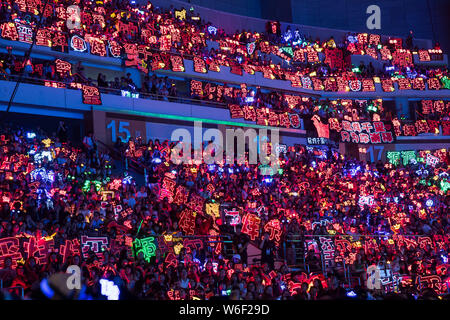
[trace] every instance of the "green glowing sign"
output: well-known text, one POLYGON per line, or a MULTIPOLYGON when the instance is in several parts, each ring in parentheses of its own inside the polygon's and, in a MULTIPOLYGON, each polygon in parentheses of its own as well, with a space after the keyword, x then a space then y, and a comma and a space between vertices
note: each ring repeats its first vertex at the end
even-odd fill
POLYGON ((441 79, 441 81, 443 85, 444 88, 449 89, 450 89, 450 80, 447 76, 443 76, 441 79))
POLYGON ((141 251, 143 254, 144 260, 150 263, 150 259, 156 254, 156 246, 154 237, 146 237, 148 238, 139 239, 135 239, 133 243, 134 253, 135 251, 136 257, 141 251))
POLYGON ((414 150, 410 150, 412 151, 401 151, 401 156, 403 160, 403 165, 407 165, 409 164, 411 159, 417 160, 416 159, 416 154, 414 150))
POLYGON ((102 185, 101 181, 95 180, 86 180, 83 185, 82 189, 84 192, 88 192, 90 190, 91 186, 91 184, 94 184, 96 189, 96 191, 98 191, 100 190, 102 185))
POLYGON ((398 165, 400 162, 401 157, 400 156, 400 152, 398 151, 387 151, 386 156, 390 163, 394 165, 398 165))
POLYGON ((447 181, 441 180, 440 182, 440 186, 441 190, 445 193, 450 189, 450 183, 447 181))

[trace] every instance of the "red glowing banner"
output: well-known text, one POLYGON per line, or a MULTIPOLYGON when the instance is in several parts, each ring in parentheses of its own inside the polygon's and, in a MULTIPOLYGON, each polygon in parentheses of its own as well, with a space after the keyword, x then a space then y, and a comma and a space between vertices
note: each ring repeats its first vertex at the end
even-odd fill
POLYGON ((211 60, 208 65, 208 70, 215 72, 220 72, 220 66, 218 62, 214 60, 211 60))
POLYGON ((417 135, 416 131, 415 126, 414 124, 404 124, 403 127, 403 134, 406 136, 415 136, 417 135))
POLYGON ((49 239, 49 240, 42 238, 38 240, 34 237, 30 237, 24 244, 24 251, 27 253, 28 257, 34 257, 38 265, 43 265, 47 263, 49 254, 54 251, 54 239, 49 239))
POLYGON ((16 41, 20 38, 19 37, 15 24, 12 22, 8 22, 10 23, 3 23, 1 26, 2 33, 1 34, 2 38, 10 40, 16 41))
MULTIPOLYGON (((297 114, 289 114, 290 123, 293 128, 300 128, 301 126, 301 119, 299 115, 297 114)), ((283 121, 282 123, 282 115, 280 115, 280 125, 288 127, 287 126, 283 121)))
POLYGON ((256 216, 256 215, 248 213, 243 217, 242 222, 242 233, 249 235, 252 241, 256 240, 256 239, 259 235, 261 220, 261 219, 256 216))
POLYGON ((423 78, 419 77, 412 79, 411 80, 412 88, 415 90, 425 90, 425 83, 423 78))
POLYGON ((262 66, 261 69, 260 69, 263 74, 263 77, 269 79, 275 79, 275 75, 273 74, 273 70, 268 66, 262 66))
POLYGON ((126 54, 125 66, 133 66, 137 67, 142 62, 139 58, 138 50, 136 44, 129 43, 125 43, 124 45, 124 49, 126 54))
POLYGON ((324 90, 324 86, 323 85, 322 80, 315 77, 314 77, 312 78, 311 78, 313 85, 313 89, 316 91, 320 91, 324 90))
POLYGON ((349 80, 349 86, 350 90, 355 92, 360 91, 361 91, 362 87, 362 82, 359 80, 349 80))
POLYGON ((373 80, 371 79, 363 79, 362 82, 362 91, 367 92, 374 92, 375 90, 375 85, 373 80))
POLYGON ((286 81, 287 80, 291 81, 291 86, 294 87, 302 87, 299 73, 287 72, 285 72, 286 81))
POLYGON ((78 239, 68 240, 66 239, 64 245, 60 245, 59 252, 59 253, 62 257, 62 263, 66 263, 69 257, 72 257, 76 255, 81 255, 81 248, 78 239))
POLYGON ((230 116, 233 119, 240 118, 244 118, 244 113, 242 109, 239 105, 234 104, 230 104, 229 106, 230 116))
POLYGON ((296 61, 303 62, 307 61, 305 59, 305 54, 304 49, 297 49, 294 53, 293 60, 296 61))
POLYGON ((315 63, 320 62, 317 51, 310 47, 309 46, 306 52, 307 54, 307 58, 308 62, 313 63, 315 63))
POLYGON ((101 95, 97 87, 91 86, 83 85, 82 92, 82 100, 84 104, 97 105, 101 105, 102 103, 101 99, 101 95))
POLYGON ((381 43, 381 39, 380 35, 374 34, 370 34, 369 36, 369 40, 368 44, 371 45, 375 45, 375 46, 381 43))
POLYGON ((256 112, 254 107, 250 106, 244 106, 243 109, 244 115, 244 119, 246 120, 255 122, 256 120, 256 112))
POLYGON ((15 268, 20 260, 24 259, 25 260, 34 257, 37 264, 42 265, 46 264, 48 262, 48 258, 51 253, 58 253, 62 258, 63 263, 66 263, 68 256, 80 255, 80 246, 77 239, 71 240, 65 240, 65 245, 62 245, 58 248, 54 248, 54 239, 50 237, 44 237, 39 239, 35 236, 21 235, 17 235, 19 236, 0 239, 0 267, 3 267, 4 260, 7 258, 11 258, 12 262, 12 267, 15 268))
POLYGON ((194 212, 191 210, 186 208, 181 212, 179 222, 179 226, 182 231, 183 229, 184 234, 187 235, 193 235, 195 232, 195 219, 194 212))
POLYGON ((343 142, 359 143, 363 144, 367 144, 394 143, 394 136, 391 131, 387 131, 384 123, 380 121, 368 122, 350 122, 345 120, 342 121, 341 140, 343 142))
POLYGON ((202 240, 198 239, 184 239, 183 242, 183 247, 186 248, 186 253, 191 254, 189 253, 193 253, 194 249, 196 252, 200 252, 198 251, 204 248, 204 246, 202 240))
POLYGON ((436 78, 430 78, 428 79, 427 80, 428 86, 428 90, 439 90, 441 89, 441 85, 439 80, 436 78))
POLYGON ((337 77, 336 79, 337 87, 337 91, 341 92, 345 92, 349 91, 349 87, 347 81, 342 77, 337 77))
POLYGON ((278 115, 280 116, 279 117, 280 127, 284 127, 289 128, 291 124, 291 120, 289 116, 291 114, 286 113, 282 113, 278 115))
POLYGON ((36 45, 41 46, 51 47, 51 31, 47 29, 40 29, 37 31, 36 38, 36 45))
POLYGON ((158 53, 156 53, 152 55, 152 59, 151 64, 152 71, 158 70, 160 69, 164 69, 167 67, 162 59, 161 55, 158 53))
POLYGON ((4 265, 5 259, 10 258, 12 261, 12 266, 14 269, 17 265, 17 261, 22 259, 22 255, 20 251, 20 243, 18 238, 14 237, 7 237, 9 238, 4 238, 0 239, 0 267, 4 269, 4 265))
POLYGON ((381 79, 382 90, 385 92, 393 92, 395 90, 394 86, 394 82, 390 79, 383 79, 382 81, 381 79))
POLYGON ((385 47, 381 48, 383 49, 380 49, 381 56, 381 60, 391 60, 392 58, 391 52, 390 52, 389 48, 385 47))
POLYGON ((166 173, 166 174, 162 182, 162 185, 160 191, 159 198, 160 202, 162 199, 167 198, 169 203, 173 203, 173 197, 175 189, 176 183, 173 175, 169 174, 166 173))
POLYGON ((43 75, 43 64, 35 64, 33 67, 33 72, 38 74, 38 75, 42 77, 43 75))
POLYGON ((44 84, 46 87, 61 88, 66 88, 66 87, 65 83, 50 81, 45 81, 44 84))
POLYGON ((93 20, 92 19, 92 15, 88 12, 82 11, 81 14, 81 23, 84 25, 89 26, 91 25, 93 20))
POLYGON ((143 40, 146 45, 155 44, 157 43, 157 40, 153 33, 153 31, 148 29, 144 29, 142 30, 141 31, 141 40, 143 40))
POLYGON ((121 56, 122 48, 120 44, 116 41, 110 40, 109 43, 109 51, 112 57, 118 58, 121 56))
POLYGON ((82 237, 81 235, 81 246, 80 244, 82 254, 85 259, 89 257, 90 252, 94 253, 102 262, 104 259, 104 253, 108 248, 108 237, 105 236, 93 237, 83 235, 82 237))
POLYGON ((23 24, 18 22, 16 22, 16 27, 18 35, 18 39, 20 42, 31 43, 32 43, 32 35, 33 37, 32 27, 28 25, 23 24))
POLYGON ((419 61, 423 62, 430 61, 431 61, 429 53, 427 50, 419 50, 418 53, 419 57, 419 61))
POLYGON ((293 95, 289 95, 285 94, 284 97, 285 100, 290 108, 292 109, 296 107, 300 104, 301 100, 301 97, 299 96, 293 95))
POLYGON ((256 122, 258 125, 267 126, 268 124, 268 118, 267 120, 268 114, 268 109, 264 108, 258 108, 256 109, 255 109, 257 116, 257 118, 256 122))
POLYGON ((426 120, 417 120, 415 124, 417 131, 418 134, 423 133, 427 133, 429 132, 429 128, 428 124, 426 120))
POLYGON ((269 233, 269 239, 276 242, 277 247, 280 243, 282 234, 282 230, 280 221, 278 219, 274 219, 270 221, 264 226, 264 231, 269 233))
POLYGON ((240 64, 234 63, 230 65, 230 73, 231 73, 242 76, 243 74, 243 70, 240 64))
POLYGON ((255 71, 256 67, 252 65, 244 64, 243 66, 242 64, 242 68, 247 74, 254 75, 255 73, 255 71))
POLYGON ((193 61, 194 65, 194 71, 200 73, 207 73, 206 63, 203 59, 198 57, 194 57, 193 61))
POLYGON ((191 96, 196 97, 203 97, 203 95, 202 82, 195 80, 191 80, 190 86, 191 88, 191 96))
POLYGON ((125 23, 121 22, 123 21, 119 21, 118 25, 116 25, 116 27, 118 30, 119 31, 125 33, 126 35, 134 37, 138 32, 138 28, 133 22, 125 23))
POLYGON ((433 101, 431 100, 423 100, 421 101, 422 107, 422 113, 426 115, 432 113, 433 111, 433 101))
POLYGON ((160 51, 170 51, 170 50, 172 46, 172 40, 171 35, 164 35, 159 38, 160 45, 160 51))
POLYGON ((448 101, 446 107, 444 101, 440 100, 436 100, 435 102, 434 100, 434 110, 439 113, 447 113, 449 109, 450 105, 450 101, 449 103, 448 101), (447 107, 447 111, 446 109, 447 107))
POLYGON ((75 51, 79 52, 83 52, 87 50, 87 46, 86 41, 82 38, 76 35, 74 35, 71 39, 70 44, 71 48, 75 51))
POLYGON ((178 262, 177 258, 174 253, 170 252, 169 252, 165 259, 165 264, 166 268, 172 267, 176 268, 178 266, 178 262))
POLYGON ((267 122, 269 126, 278 126, 279 124, 279 116, 278 114, 271 110, 269 110, 267 122))
POLYGON ((62 78, 71 73, 71 71, 72 65, 68 62, 60 59, 56 59, 55 62, 56 71, 60 76, 62 78))
POLYGON ((67 20, 67 9, 61 4, 60 6, 55 8, 56 15, 58 19, 63 20, 67 20))
POLYGON ((177 72, 183 72, 185 71, 184 62, 183 58, 180 56, 174 55, 170 55, 170 59, 172 68, 172 71, 177 72))
POLYGON ((397 49, 392 55, 393 59, 392 63, 397 66, 404 67, 413 65, 413 59, 412 55, 410 51, 405 49, 397 49))
POLYGON ((337 83, 335 78, 328 77, 330 78, 325 78, 323 81, 324 90, 327 91, 331 91, 336 92, 338 89, 337 83))
POLYGON ((190 200, 188 204, 187 205, 188 207, 198 214, 202 214, 203 212, 203 211, 205 200, 202 196, 195 194, 191 194, 190 200))
POLYGON ((107 55, 106 46, 105 42, 102 40, 98 38, 93 37, 89 37, 88 39, 90 47, 90 53, 96 55, 104 57, 107 55))
POLYGON ((368 48, 366 48, 366 54, 370 56, 371 57, 376 60, 378 59, 378 55, 376 49, 372 47, 368 48))
POLYGON ((57 50, 62 52, 66 52, 67 51, 66 48, 68 47, 68 43, 66 35, 64 33, 56 32, 53 34, 52 43, 52 48, 53 50, 57 50))
POLYGON ((94 23, 98 23, 102 28, 103 30, 103 26, 105 25, 105 20, 103 15, 99 14, 92 14, 92 18, 94 23))
POLYGON ((440 113, 444 113, 448 112, 449 109, 450 111, 450 101, 445 102, 441 100, 431 101, 433 100, 423 100, 421 101, 422 107, 422 113, 426 115, 429 114, 436 113, 434 112, 440 113))
POLYGON ((183 186, 178 186, 174 197, 174 203, 178 205, 182 205, 186 203, 187 203, 188 197, 188 193, 185 187, 183 186))
POLYGON ((401 90, 410 90, 411 88, 411 84, 408 78, 399 78, 398 80, 397 78, 398 89, 401 90))
POLYGON ((342 50, 338 49, 339 48, 330 49, 326 48, 328 49, 325 49, 325 53, 326 57, 324 62, 328 64, 331 69, 337 68, 335 69, 340 69, 344 68, 345 64, 344 63, 343 54, 342 50))
POLYGON ((18 8, 21 12, 25 12, 27 11, 27 7, 26 0, 15 0, 14 2, 17 4, 18 8))
POLYGON ((389 44, 393 46, 396 49, 400 49, 402 48, 402 44, 403 40, 400 38, 390 38, 389 40, 389 44))
POLYGON ((314 115, 311 119, 317 131, 318 137, 323 138, 329 138, 329 126, 327 123, 323 123, 321 119, 318 115, 314 115))
POLYGON ((450 135, 450 121, 446 120, 441 122, 442 126, 442 134, 445 135, 445 136, 450 135))

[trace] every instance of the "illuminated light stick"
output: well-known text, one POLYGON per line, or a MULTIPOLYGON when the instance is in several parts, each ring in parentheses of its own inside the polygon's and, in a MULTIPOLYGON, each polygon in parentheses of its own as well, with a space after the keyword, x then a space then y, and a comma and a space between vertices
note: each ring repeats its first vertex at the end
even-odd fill
POLYGON ((143 221, 142 219, 139 226, 135 237, 137 237, 140 231, 143 221))

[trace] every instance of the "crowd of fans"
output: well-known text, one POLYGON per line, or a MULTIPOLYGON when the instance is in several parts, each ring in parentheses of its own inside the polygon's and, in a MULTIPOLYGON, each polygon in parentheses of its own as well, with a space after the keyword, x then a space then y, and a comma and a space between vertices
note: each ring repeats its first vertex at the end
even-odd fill
MULTIPOLYGON (((40 129, 29 130, 11 125, 1 127, 0 135, 0 186, 2 205, 0 212, 0 279, 2 288, 22 288, 25 298, 38 298, 45 293, 41 285, 73 264, 81 267, 84 296, 96 299, 102 298, 100 279, 112 279, 121 289, 121 296, 145 299, 212 299, 225 296, 231 299, 297 299, 308 300, 344 298, 385 299, 392 295, 405 299, 442 297, 448 289, 449 203, 448 151, 444 152, 436 166, 418 162, 402 165, 376 163, 370 164, 347 158, 334 151, 314 152, 301 146, 291 147, 279 157, 280 170, 265 175, 257 165, 175 164, 168 159, 175 143, 131 138, 125 145, 118 138, 115 152, 145 168, 145 184, 139 186, 128 172, 124 174, 111 153, 100 149, 91 132, 79 143, 72 143, 67 134, 67 127, 61 122, 58 131, 49 136, 40 129), (372 264, 389 271, 398 279, 378 290, 366 286, 367 269, 372 264), (108 238, 110 242, 103 250, 83 252, 79 242, 83 236, 108 238), (152 256, 135 251, 135 241, 147 237, 157 238, 152 256), (214 203, 222 216, 223 210, 238 212, 240 222, 233 225, 205 209, 214 203), (200 239, 201 246, 195 249, 183 245, 186 239, 200 239), (250 216, 259 221, 255 230, 246 225, 250 216), (437 275, 439 282, 427 282, 422 279, 437 275), (336 244, 344 240, 350 246, 343 250, 336 244), (21 240, 20 256, 13 242, 21 240), (250 248, 258 253, 256 258, 248 256, 250 248), (64 256, 70 245, 72 254, 64 256)), ((411 77, 447 76, 448 70, 434 67, 396 66, 393 71, 376 70, 372 64, 361 64, 354 73, 348 61, 350 55, 348 37, 337 44, 333 38, 321 43, 294 31, 294 48, 341 48, 344 54, 345 67, 332 67, 326 62, 293 61, 289 64, 279 61, 271 47, 286 45, 286 36, 269 28, 266 33, 243 31, 230 35, 202 20, 189 10, 184 10, 186 19, 176 18, 183 11, 172 8, 164 12, 150 4, 139 7, 127 1, 112 1, 104 4, 104 13, 93 1, 83 1, 79 5, 84 14, 82 29, 68 30, 58 8, 65 5, 65 1, 51 4, 52 11, 44 15, 43 26, 55 32, 100 37, 104 40, 148 45, 152 50, 162 50, 160 41, 150 42, 152 35, 159 39, 165 35, 162 26, 174 25, 168 52, 204 58, 209 65, 216 62, 229 66, 233 64, 271 67, 275 79, 286 79, 286 72, 315 73, 320 77, 340 73, 351 79, 370 76, 389 77, 393 74, 411 77), (259 48, 250 54, 246 46, 256 42, 259 48), (139 25, 139 31, 126 28, 131 24, 139 25), (207 40, 220 44, 214 48, 208 46, 207 40), (93 14, 100 15, 90 23, 86 23, 93 14), (267 41, 269 49, 261 47, 267 41)), ((76 82, 92 85, 95 81, 87 76, 79 62, 71 73, 59 74, 52 63, 19 59, 9 50, 1 56, 0 76, 19 75, 23 68, 25 76, 69 83, 76 82)), ((256 89, 252 95, 255 106, 268 106, 278 111, 295 110, 300 113, 324 116, 353 113, 349 105, 303 100, 292 106, 283 94, 256 89)), ((155 94, 166 100, 178 95, 175 83, 166 77, 146 73, 141 89, 134 83, 130 74, 110 81, 100 73, 95 84, 100 87, 155 94)), ((37 16, 29 13, 26 5, 17 2, 0 8, 0 23, 27 18, 29 24, 37 24, 37 16)), ((236 95, 230 98, 223 96, 216 102, 241 104, 247 96, 236 95)), ((371 119, 365 104, 359 116, 371 119)), ((212 100, 206 96, 192 95, 196 98, 212 100)), ((410 38, 405 45, 413 50, 410 38)))
POLYGON ((121 237, 172 235, 176 237, 186 236, 182 213, 194 200, 178 204, 160 196, 166 174, 172 173, 177 186, 183 186, 191 197, 198 195, 206 202, 226 203, 229 208, 260 208, 261 227, 274 219, 280 221, 281 238, 279 242, 264 228, 257 230, 257 238, 252 240, 240 224, 236 229, 206 214, 198 214, 193 221, 193 234, 206 241, 202 249, 186 251, 186 247, 177 252, 175 265, 167 265, 167 251, 160 241, 151 260, 145 260, 142 254, 135 256, 129 254, 130 245, 105 249, 103 256, 74 254, 63 262, 60 255, 52 251, 40 250, 26 259, 14 261, 3 249, 0 276, 3 288, 22 287, 26 297, 35 297, 39 282, 75 264, 81 267, 86 293, 95 298, 100 298, 99 278, 116 279, 124 292, 138 298, 161 299, 209 298, 231 294, 232 299, 320 299, 345 297, 346 267, 357 279, 349 286, 365 297, 381 298, 386 294, 381 290, 366 290, 365 285, 365 271, 368 265, 389 265, 393 273, 410 278, 412 283, 399 285, 396 290, 404 295, 437 295, 431 287, 422 282, 419 290, 420 276, 440 274, 444 293, 448 273, 436 267, 447 263, 448 249, 448 188, 443 190, 441 180, 448 184, 448 155, 435 169, 419 164, 396 167, 379 163, 366 165, 333 152, 319 158, 299 145, 281 156, 281 171, 269 178, 252 165, 213 166, 203 165, 176 165, 165 159, 171 146, 167 141, 144 144, 138 140, 116 147, 129 157, 148 167, 148 183, 140 187, 126 176, 113 174, 114 162, 109 154, 99 151, 94 137, 90 134, 85 137, 81 149, 73 146, 67 139, 67 129, 62 123, 57 133, 50 137, 37 130, 27 131, 21 128, 2 127, 2 172, 0 177, 2 198, 0 241, 14 237, 52 238, 57 249, 69 239, 79 239, 83 235, 108 237, 112 240, 121 237), (323 266, 320 252, 311 241, 321 235, 351 235, 354 241, 376 241, 379 245, 369 248, 354 246, 346 253, 343 260, 333 259, 323 266), (419 247, 406 247, 396 242, 392 247, 380 242, 385 236, 391 239, 393 235, 443 237, 444 241, 438 246, 435 242, 419 247), (232 239, 231 252, 226 251, 226 240, 221 247, 210 243, 212 236, 227 236, 232 239), (250 244, 261 249, 261 256, 252 261, 247 251, 250 244), (374 195, 375 205, 359 205, 363 195, 374 195), (304 263, 296 261, 296 248, 305 248, 304 263), (107 196, 106 203, 102 202, 103 190, 115 192, 107 196), (116 214, 119 204, 125 214, 116 214), (294 237, 301 240, 297 243, 287 241, 294 237), (428 199, 433 199, 433 205, 425 204, 428 199), (302 272, 291 269, 297 264, 302 272), (314 272, 315 278, 309 279, 310 272, 314 272), (331 223, 318 223, 326 219, 331 223))
MULTIPOLYGON (((246 70, 263 71, 262 67, 269 67, 273 79, 292 80, 291 75, 297 77, 315 74, 315 77, 339 76, 347 80, 377 77, 383 78, 413 78, 448 77, 448 70, 444 67, 416 65, 411 61, 387 59, 382 68, 375 68, 371 61, 367 66, 363 61, 356 69, 350 60, 352 55, 364 52, 380 59, 382 50, 387 48, 392 55, 398 49, 405 49, 417 52, 420 48, 414 47, 411 32, 406 39, 394 38, 387 39, 370 35, 365 38, 357 34, 348 33, 341 39, 318 40, 303 34, 298 29, 294 31, 289 27, 282 33, 279 23, 268 22, 266 32, 256 32, 248 30, 237 31, 233 34, 228 34, 221 28, 203 20, 192 10, 156 7, 150 3, 141 5, 127 1, 110 1, 100 7, 94 1, 84 1, 79 4, 81 15, 80 28, 68 29, 66 20, 73 18, 68 11, 63 11, 65 3, 49 3, 43 17, 42 28, 51 32, 54 43, 61 43, 55 38, 64 36, 65 47, 69 46, 70 37, 75 35, 85 38, 92 48, 97 43, 88 39, 96 38, 103 42, 106 51, 115 43, 119 45, 119 54, 126 66, 133 56, 125 47, 129 44, 145 45, 152 52, 167 52, 179 54, 187 58, 201 57, 211 69, 212 64, 231 66, 238 65, 246 70), (343 55, 343 64, 337 64, 325 58, 324 50, 337 48, 343 55), (299 49, 304 49, 303 60, 278 49, 287 47, 294 53, 299 49), (310 52, 317 54, 318 59, 309 59, 310 52), (171 39, 166 43, 162 40, 167 36, 171 39), (254 43, 254 50, 247 49, 254 43)), ((95 85, 105 90, 111 89, 148 94, 167 101, 173 101, 174 97, 189 96, 185 89, 186 85, 150 72, 154 57, 148 58, 141 53, 137 55, 147 67, 132 65, 145 72, 140 87, 134 82, 130 73, 110 80, 100 72, 96 80, 88 77, 80 61, 73 67, 71 72, 61 74, 56 72, 54 62, 31 59, 26 60, 13 55, 9 47, 8 53, 1 56, 0 75, 4 78, 22 73, 26 76, 61 82, 68 86, 72 83, 95 85)), ((202 95, 190 94, 193 98, 224 103, 250 104, 256 107, 266 107, 283 112, 295 112, 305 115, 317 114, 323 118, 333 117, 342 119, 346 115, 352 115, 353 109, 357 110, 361 119, 370 119, 374 115, 367 108, 371 101, 352 109, 349 105, 337 104, 305 98, 293 103, 286 98, 288 93, 265 89, 255 88, 251 104, 247 101, 249 97, 245 95, 213 97, 206 90, 202 95)), ((31 4, 15 3, 0 8, 0 22, 3 26, 2 38, 8 39, 7 22, 15 22, 30 26, 36 25, 39 17, 36 13, 43 9, 43 3, 37 5, 36 12, 31 4)), ((395 109, 384 112, 379 107, 377 111, 383 120, 395 118, 395 109)), ((38 44, 43 45, 40 35, 38 44)), ((434 49, 440 51, 437 43, 434 49)))
MULTIPOLYGON (((370 39, 359 39, 355 49, 348 47, 352 44, 348 34, 341 40, 336 40, 332 37, 326 41, 316 39, 292 36, 292 40, 286 41, 286 33, 290 33, 290 28, 282 35, 278 25, 276 32, 268 28, 267 32, 237 31, 233 34, 227 34, 220 28, 204 21, 193 12, 184 8, 177 10, 172 7, 164 9, 153 6, 150 2, 146 5, 133 4, 128 1, 110 1, 99 7, 94 1, 84 1, 79 4, 81 15, 80 28, 68 29, 66 20, 74 19, 69 12, 64 12, 64 3, 49 3, 43 18, 43 28, 64 37, 65 47, 69 45, 67 36, 77 35, 88 39, 93 37, 107 43, 114 41, 121 46, 121 54, 124 59, 130 59, 123 46, 130 43, 147 46, 152 51, 157 52, 161 51, 180 54, 186 57, 201 57, 209 64, 216 63, 228 66, 238 65, 249 66, 254 69, 260 67, 269 67, 275 79, 287 80, 290 73, 301 75, 315 73, 317 77, 337 75, 350 79, 377 76, 388 78, 394 76, 411 78, 420 77, 448 76, 448 69, 434 66, 417 66, 411 61, 399 63, 389 70, 385 68, 392 65, 394 60, 388 60, 383 68, 376 70, 371 61, 367 66, 362 63, 355 71, 348 58, 365 50, 372 49, 378 54, 381 48, 389 49, 391 53, 400 48, 413 49, 411 34, 406 40, 399 43, 392 43, 387 39, 379 39, 374 42, 370 39), (321 59, 298 59, 281 54, 278 49, 287 45, 294 51, 299 48, 321 55, 321 59), (336 48, 342 51, 345 64, 337 66, 323 59, 323 49, 336 48), (248 44, 255 44, 255 51, 247 50, 248 44), (163 40, 167 35, 169 40, 163 40), (286 59, 292 63, 286 64, 286 59), (216 44, 211 45, 209 41, 216 44)), ((6 22, 21 21, 22 24, 32 26, 37 24, 39 16, 29 13, 34 11, 32 5, 15 3, 11 6, 5 5, 0 8, 0 21, 6 27, 6 22)), ((151 65, 151 60, 147 61, 143 58, 147 65, 151 65)), ((43 10, 43 3, 37 9, 43 10)), ((8 33, 4 31, 3 37, 5 37, 8 33)), ((435 48, 440 50, 438 43, 435 48)))
POLYGON ((155 74, 144 76, 142 88, 140 88, 135 84, 129 72, 124 76, 114 78, 114 80, 108 81, 104 73, 99 72, 96 80, 86 75, 84 67, 79 63, 74 66, 72 72, 68 72, 63 74, 56 72, 55 63, 52 61, 31 58, 25 61, 24 57, 12 54, 12 48, 8 46, 7 53, 0 53, 0 79, 6 80, 11 76, 18 76, 22 74, 25 82, 32 82, 34 79, 54 81, 63 83, 69 88, 71 83, 77 83, 96 86, 102 89, 107 89, 126 90, 132 92, 140 92, 155 95, 165 99, 169 96, 176 97, 177 93, 175 82, 167 77, 162 77, 155 74))

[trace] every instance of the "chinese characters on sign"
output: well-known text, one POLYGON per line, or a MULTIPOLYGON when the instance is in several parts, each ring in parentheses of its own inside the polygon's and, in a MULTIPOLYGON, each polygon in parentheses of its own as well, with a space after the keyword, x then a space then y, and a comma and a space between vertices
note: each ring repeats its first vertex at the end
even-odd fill
POLYGON ((341 141, 346 142, 366 144, 394 143, 394 136, 392 132, 387 130, 384 123, 380 121, 368 122, 359 122, 355 121, 351 122, 346 120, 342 120, 341 141))

